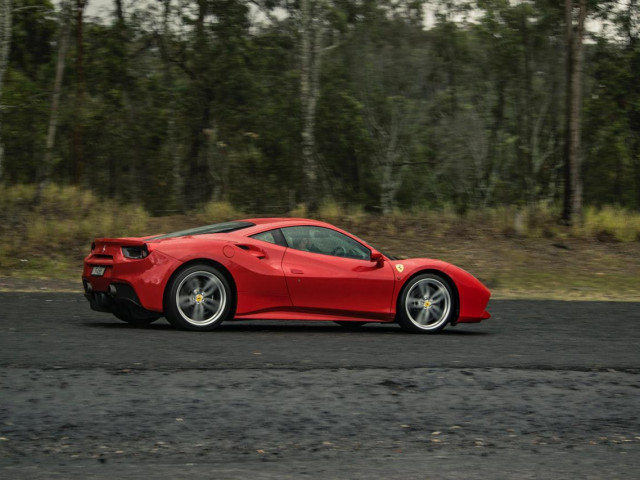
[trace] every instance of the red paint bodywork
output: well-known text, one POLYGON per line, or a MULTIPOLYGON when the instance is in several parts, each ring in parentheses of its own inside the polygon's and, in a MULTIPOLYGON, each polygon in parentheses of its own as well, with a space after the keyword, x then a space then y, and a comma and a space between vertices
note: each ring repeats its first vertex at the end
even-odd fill
POLYGON ((436 272, 448 278, 454 286, 459 300, 459 311, 456 323, 477 322, 490 317, 486 308, 491 293, 482 283, 466 271, 446 262, 424 258, 393 261, 382 255, 382 261, 354 259, 301 251, 251 238, 254 234, 290 226, 318 226, 332 229, 348 236, 370 249, 374 254, 379 252, 351 234, 324 222, 304 219, 273 218, 269 219, 248 219, 254 226, 229 233, 207 234, 162 239, 142 238, 104 238, 95 240, 91 253, 84 260, 83 280, 95 292, 107 292, 110 284, 127 284, 133 288, 142 307, 149 311, 162 312, 165 292, 172 276, 185 264, 209 262, 225 272, 237 294, 235 319, 289 319, 390 322, 394 321, 399 296, 405 283, 415 275, 428 271, 436 272), (128 259, 123 255, 122 246, 146 246, 149 252, 145 259, 128 259), (107 266, 104 276, 91 276, 93 266, 107 266))

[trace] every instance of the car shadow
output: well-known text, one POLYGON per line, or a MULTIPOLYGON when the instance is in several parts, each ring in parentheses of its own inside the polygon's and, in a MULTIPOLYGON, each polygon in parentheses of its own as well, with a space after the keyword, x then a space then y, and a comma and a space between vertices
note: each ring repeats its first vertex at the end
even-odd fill
MULTIPOLYGON (((266 332, 334 333, 339 332, 346 335, 394 334, 417 336, 415 334, 404 331, 396 323, 371 323, 358 328, 347 328, 328 321, 313 321, 267 320, 263 321, 257 320, 232 320, 224 323, 210 333, 214 334, 242 332, 251 332, 255 333, 266 332)), ((178 329, 162 320, 143 326, 133 325, 115 320, 106 322, 105 321, 97 322, 85 319, 82 323, 84 327, 118 330, 172 331, 186 333, 202 334, 204 332, 193 332, 178 329)), ((487 331, 464 330, 459 327, 448 327, 434 335, 453 336, 467 335, 474 336, 489 335, 487 331)))

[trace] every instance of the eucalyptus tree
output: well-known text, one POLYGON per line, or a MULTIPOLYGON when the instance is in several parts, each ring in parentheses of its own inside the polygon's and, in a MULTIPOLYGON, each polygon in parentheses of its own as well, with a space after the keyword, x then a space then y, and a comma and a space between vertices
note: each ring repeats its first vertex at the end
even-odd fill
POLYGON ((640 6, 636 0, 630 0, 625 3, 613 5, 603 12, 602 23, 609 26, 596 36, 594 44, 588 46, 588 67, 585 72, 588 80, 585 107, 585 148, 584 183, 585 199, 591 203, 598 205, 615 203, 626 207, 640 209, 640 6))
POLYGON ((82 119, 86 113, 84 108, 85 98, 84 54, 84 12, 89 0, 75 0, 74 12, 75 16, 75 86, 74 111, 74 119, 72 135, 72 147, 74 163, 74 183, 79 184, 83 181, 85 165, 83 149, 83 124, 82 119))
POLYGON ((315 211, 318 205, 319 187, 318 189, 319 173, 315 139, 316 111, 320 88, 319 81, 322 62, 322 52, 325 26, 324 22, 327 8, 323 0, 300 0, 300 58, 301 62, 300 91, 303 124, 301 133, 302 139, 302 155, 308 206, 311 211, 315 211))
POLYGON ((504 0, 486 0, 481 3, 481 15, 472 28, 475 54, 473 71, 479 77, 476 82, 465 81, 474 92, 479 116, 484 119, 487 136, 486 160, 481 165, 487 170, 478 172, 481 176, 478 182, 481 191, 482 205, 490 203, 496 193, 500 201, 526 203, 533 207, 541 200, 555 201, 559 182, 562 110, 557 107, 561 104, 563 79, 560 72, 563 58, 559 53, 562 47, 560 25, 561 19, 557 10, 547 8, 539 2, 525 2, 513 4, 504 0), (501 192, 495 191, 499 183, 501 192), (477 88, 484 89, 484 96, 477 88))
POLYGON ((628 150, 635 179, 635 208, 640 210, 640 5, 638 0, 628 0, 625 6, 618 11, 614 19, 617 26, 619 35, 622 40, 622 57, 623 63, 626 67, 626 74, 619 78, 620 82, 619 88, 625 92, 625 101, 621 103, 626 123, 627 134, 625 143, 628 150))
POLYGON ((379 181, 379 205, 382 213, 390 213, 396 206, 396 197, 406 172, 410 167, 415 172, 420 170, 420 161, 413 156, 418 132, 424 120, 425 84, 429 70, 429 53, 424 44, 421 26, 408 24, 396 18, 387 19, 389 12, 382 10, 377 20, 377 32, 360 31, 362 45, 360 79, 361 90, 359 95, 362 100, 364 118, 373 150, 373 167, 379 181))
POLYGON ((58 36, 55 75, 51 100, 51 109, 48 124, 44 157, 39 167, 38 190, 37 198, 39 199, 43 188, 50 182, 53 169, 53 161, 55 142, 60 114, 60 103, 66 60, 69 36, 69 26, 70 16, 72 9, 70 0, 67 0, 62 2, 58 16, 58 36))
POLYGON ((298 95, 300 110, 300 124, 298 129, 300 137, 300 166, 293 165, 289 167, 302 172, 302 179, 300 192, 304 194, 300 198, 310 211, 315 211, 322 199, 330 190, 334 190, 328 177, 327 166, 318 150, 317 132, 318 122, 318 107, 322 91, 323 68, 327 54, 340 46, 335 34, 340 26, 335 24, 341 17, 342 2, 329 0, 271 1, 255 0, 250 3, 259 7, 272 25, 284 27, 284 32, 295 39, 297 50, 298 76, 299 80, 298 95), (271 12, 274 7, 281 8, 280 19, 271 12))
POLYGON ((580 220, 582 213, 582 186, 581 165, 582 161, 580 148, 581 144, 581 120, 583 49, 583 43, 587 13, 587 0, 565 0, 566 56, 566 69, 565 148, 565 176, 564 199, 562 218, 567 225, 571 225, 580 220))
POLYGON ((2 103, 3 81, 8 64, 11 41, 12 25, 12 7, 11 0, 0 0, 0 178, 2 180, 4 159, 4 147, 2 139, 3 113, 4 107, 2 103))
POLYGON ((635 178, 636 208, 640 211, 640 6, 637 0, 628 0, 627 8, 619 17, 618 22, 621 32, 626 36, 625 57, 629 70, 628 80, 626 85, 630 100, 627 104, 629 108, 626 113, 628 126, 631 133, 628 138, 628 142, 635 178))
MULTIPOLYGON (((6 53, 2 79, 2 127, 1 131, 4 150, 3 169, 3 178, 9 182, 33 182, 37 180, 40 165, 42 161, 49 109, 49 105, 45 98, 50 98, 47 93, 51 86, 51 55, 55 44, 56 22, 55 11, 51 2, 47 0, 18 0, 12 2, 10 39, 11 47, 6 53)), ((7 17, 1 16, 0 20, 4 23, 7 17)))

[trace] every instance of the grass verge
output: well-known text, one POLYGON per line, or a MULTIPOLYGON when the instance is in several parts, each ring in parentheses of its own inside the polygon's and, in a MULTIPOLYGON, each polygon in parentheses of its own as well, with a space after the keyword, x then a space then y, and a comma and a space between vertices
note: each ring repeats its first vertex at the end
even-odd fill
MULTIPOLYGON (((473 212, 463 216, 456 215, 453 210, 397 212, 384 216, 371 215, 356 207, 344 208, 334 203, 323 203, 316 216, 350 231, 384 251, 402 257, 431 257, 451 262, 473 273, 491 289, 495 298, 610 300, 640 300, 640 215, 610 207, 601 210, 587 209, 584 224, 570 230, 556 223, 557 213, 549 209, 523 210, 512 207, 473 212)), ((152 218, 142 208, 101 199, 86 191, 53 185, 44 190, 40 203, 36 202, 34 186, 9 187, 0 192, 0 290, 45 291, 80 291, 82 260, 94 238, 104 236, 138 236, 172 231, 199 225, 248 216, 226 203, 210 203, 194 214, 152 218)), ((302 204, 290 215, 295 216, 309 215, 302 204)))

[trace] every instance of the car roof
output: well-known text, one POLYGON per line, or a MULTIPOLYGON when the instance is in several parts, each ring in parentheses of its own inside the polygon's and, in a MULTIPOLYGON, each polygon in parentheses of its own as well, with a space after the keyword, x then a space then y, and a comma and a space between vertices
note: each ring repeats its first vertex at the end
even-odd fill
POLYGON ((276 218, 251 218, 239 220, 240 221, 249 222, 253 223, 257 226, 264 227, 278 228, 292 226, 308 225, 335 228, 334 226, 324 222, 316 220, 303 218, 294 218, 278 217, 276 218))

